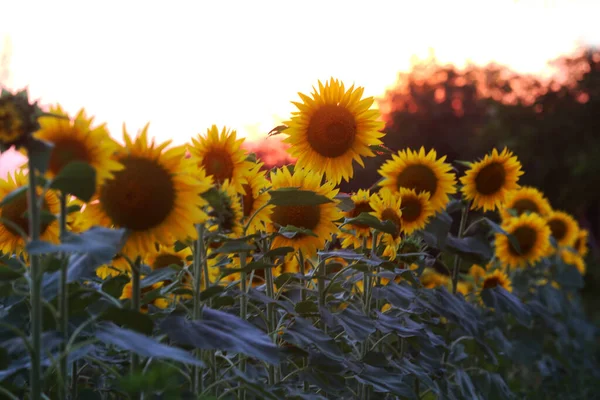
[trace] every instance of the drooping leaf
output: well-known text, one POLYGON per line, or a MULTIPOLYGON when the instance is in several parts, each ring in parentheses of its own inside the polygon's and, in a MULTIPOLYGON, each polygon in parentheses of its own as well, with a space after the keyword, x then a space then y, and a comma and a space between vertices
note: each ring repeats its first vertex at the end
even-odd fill
POLYGON ((399 228, 391 221, 381 221, 376 217, 368 213, 364 212, 353 218, 347 218, 344 223, 350 225, 355 224, 367 226, 382 232, 390 234, 396 234, 399 228))
POLYGON ((167 267, 163 268, 153 271, 142 279, 139 286, 143 289, 144 288, 149 287, 156 283, 171 279, 178 273, 174 269, 167 267))
POLYGON ((279 364, 279 353, 277 348, 266 334, 251 323, 231 314, 209 308, 203 307, 201 320, 189 321, 181 317, 169 317, 161 324, 160 329, 176 342, 204 349, 216 349, 245 354, 273 364, 279 364))
POLYGON ((374 333, 376 329, 371 319, 368 318, 365 314, 361 313, 349 307, 336 314, 333 314, 336 321, 342 326, 349 337, 355 340, 362 341, 366 340, 370 335, 374 333))
POLYGON ((269 191, 271 198, 269 204, 280 206, 314 206, 334 202, 330 198, 316 193, 312 191, 289 187, 285 187, 269 191))
POLYGON ((54 145, 52 143, 44 141, 37 139, 33 139, 35 140, 31 140, 28 146, 28 155, 30 162, 35 170, 39 171, 43 175, 47 170, 54 145))
POLYGON ((450 231, 452 223, 452 217, 448 213, 444 211, 435 216, 420 233, 423 237, 424 241, 431 247, 439 249, 444 249, 446 244, 446 239, 450 231))
POLYGON ((114 307, 110 307, 105 311, 103 312, 99 318, 100 321, 109 321, 121 327, 134 330, 135 331, 147 335, 151 335, 153 330, 153 323, 149 316, 134 310, 130 309, 114 307))
POLYGON ((483 260, 489 260, 493 254, 493 249, 488 241, 478 236, 471 236, 459 238, 449 234, 446 240, 446 248, 463 255, 471 255, 483 260))
POLYGON ((72 195, 85 202, 89 201, 95 193, 96 187, 96 170, 90 164, 79 161, 73 161, 62 168, 60 172, 52 181, 50 187, 53 189, 59 190, 63 193, 72 195))
POLYGON ((283 335, 283 339, 298 346, 299 347, 306 350, 311 348, 315 348, 321 351, 326 356, 332 359, 340 361, 344 359, 341 351, 338 347, 333 339, 320 330, 316 328, 308 321, 300 317, 296 317, 293 323, 285 329, 285 333, 283 335))
POLYGON ((338 193, 335 197, 335 198, 338 202, 338 206, 342 211, 346 212, 350 211, 354 208, 354 204, 352 200, 350 195, 345 193, 338 193))
POLYGON ((4 198, 0 199, 0 207, 2 207, 9 204, 13 201, 20 198, 21 197, 26 195, 28 189, 28 185, 24 185, 16 189, 4 196, 4 198))
POLYGON ((486 305, 495 309, 500 312, 508 313, 512 315, 523 325, 528 325, 531 320, 531 314, 524 304, 515 296, 501 287, 496 287, 492 288, 484 289, 481 294, 482 299, 486 305))
POLYGON ((319 236, 312 231, 311 230, 291 225, 286 225, 288 226, 282 227, 279 229, 278 234, 279 234, 289 239, 291 239, 297 236, 301 235, 318 237, 319 236))
POLYGON ((204 363, 189 353, 179 348, 172 347, 159 342, 152 338, 128 329, 121 328, 111 323, 102 323, 96 330, 95 337, 106 344, 113 345, 123 350, 130 351, 145 357, 153 357, 159 359, 167 359, 197 366, 203 367, 204 363))
POLYGON ((354 377, 361 383, 371 385, 372 385, 375 392, 392 393, 402 397, 404 399, 416 399, 412 386, 413 379, 408 375, 404 375, 397 371, 390 371, 383 368, 371 366, 367 364, 363 364, 362 371, 354 377))
POLYGON ((279 247, 274 249, 273 249, 264 254, 262 258, 274 258, 284 256, 296 250, 292 247, 279 247))
POLYGON ((249 252, 255 250, 255 246, 248 243, 244 240, 231 240, 224 243, 218 248, 213 250, 215 254, 216 253, 227 254, 232 254, 245 252, 249 252))
POLYGON ((465 399, 470 399, 479 400, 480 398, 474 385, 470 377, 465 371, 461 369, 457 369, 455 372, 456 383, 459 387, 461 392, 465 399))
POLYGON ((4 265, 0 265, 0 281, 11 281, 19 278, 23 276, 24 275, 20 272, 15 270, 14 269, 4 265))

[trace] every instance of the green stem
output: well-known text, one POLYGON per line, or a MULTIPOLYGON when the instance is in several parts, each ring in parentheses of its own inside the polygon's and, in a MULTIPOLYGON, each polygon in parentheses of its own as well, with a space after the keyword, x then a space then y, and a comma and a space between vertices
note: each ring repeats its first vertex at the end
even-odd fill
MULTIPOLYGON (((193 320, 199 320, 201 315, 201 304, 200 299, 202 278, 203 266, 205 263, 205 253, 206 253, 204 241, 204 226, 200 224, 196 225, 197 237, 194 250, 195 252, 193 262, 194 289, 193 298, 193 320)), ((200 367, 194 365, 193 369, 192 382, 192 393, 198 393, 202 392, 203 388, 202 376, 200 367)), ((201 352, 198 348, 194 352, 197 358, 200 356, 201 352)))
MULTIPOLYGON (((41 344, 42 324, 42 308, 41 289, 42 273, 39 255, 30 255, 30 273, 31 279, 30 290, 31 312, 30 310, 31 326, 31 339, 33 351, 31 357, 31 400, 40 400, 42 395, 42 383, 41 360, 42 348, 41 344)), ((29 174, 28 205, 30 241, 37 241, 40 237, 40 211, 37 205, 37 193, 36 172, 33 160, 30 155, 28 164, 29 174)))
MULTIPOLYGON (((318 295, 319 299, 318 302, 320 310, 325 309, 326 299, 326 291, 325 281, 327 273, 326 269, 326 265, 324 260, 320 260, 318 264, 318 272, 317 270, 318 275, 317 282, 318 295)), ((321 317, 321 329, 327 334, 327 326, 321 317)))
POLYGON ((301 297, 302 301, 306 301, 305 281, 304 282, 305 276, 305 262, 302 250, 298 250, 299 271, 302 276, 301 289, 301 297))
MULTIPOLYGON (((267 324, 270 336, 276 336, 276 325, 275 327, 276 322, 274 316, 274 303, 270 301, 267 305, 267 324)), ((273 273, 271 268, 266 268, 265 271, 266 288, 267 296, 272 299, 274 298, 274 292, 273 288, 274 284, 273 273)), ((268 367, 268 381, 271 386, 275 383, 275 368, 271 363, 268 367)), ((264 260, 267 262, 269 260, 264 260)))
POLYGON ((73 400, 77 399, 77 391, 78 371, 78 363, 76 360, 71 366, 71 400, 73 400))
MULTIPOLYGON (((135 261, 131 266, 132 274, 132 297, 131 306, 134 311, 139 312, 141 307, 141 287, 140 278, 141 258, 137 257, 135 261)), ((131 357, 131 361, 130 370, 133 376, 137 371, 139 363, 139 357, 132 351, 131 357)))
MULTIPOLYGON (((240 299, 240 317, 242 320, 246 320, 248 311, 247 292, 248 281, 247 272, 243 270, 240 275, 241 275, 240 281, 241 289, 242 293, 240 299)), ((240 353, 240 369, 243 375, 246 373, 247 364, 247 360, 245 356, 240 353)), ((243 269, 246 267, 246 259, 247 255, 245 252, 240 254, 240 268, 243 269)), ((244 385, 240 385, 238 397, 243 400, 247 399, 246 398, 246 391, 244 385)))
MULTIPOLYGON (((460 258, 457 254, 454 260, 454 264, 452 274, 452 290, 453 294, 456 294, 459 274, 460 264, 460 258)), ((463 206, 461 213, 461 218, 459 227, 458 238, 462 238, 464 234, 466 225, 468 218, 468 213, 470 204, 468 203, 463 206)))
MULTIPOLYGON (((67 254, 63 254, 63 259, 61 264, 61 268, 59 288, 59 304, 60 332, 62 333, 64 342, 62 346, 63 352, 69 339, 68 326, 68 297, 67 278, 68 256, 67 254)), ((61 241, 63 241, 67 231, 67 226, 66 221, 67 217, 66 194, 61 193, 59 197, 60 205, 59 230, 61 241)), ((69 385, 68 372, 68 357, 64 356, 60 362, 60 374, 64 381, 61 390, 61 396, 65 399, 69 385)))

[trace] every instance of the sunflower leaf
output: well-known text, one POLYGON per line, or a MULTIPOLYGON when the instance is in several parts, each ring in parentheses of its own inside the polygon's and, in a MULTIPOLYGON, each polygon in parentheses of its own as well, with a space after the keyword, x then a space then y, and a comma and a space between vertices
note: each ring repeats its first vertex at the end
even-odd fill
POLYGON ((376 217, 366 212, 364 212, 353 218, 345 218, 344 225, 350 225, 354 224, 359 225, 365 225, 369 227, 385 233, 392 234, 396 234, 398 229, 396 225, 391 221, 381 221, 376 217))
POLYGON ((287 246, 289 247, 281 247, 274 249, 270 250, 261 257, 264 258, 270 258, 281 257, 286 255, 291 252, 293 252, 296 250, 292 247, 287 246))
POLYGON ((270 131, 268 132, 268 136, 272 136, 280 134, 286 129, 289 128, 285 125, 278 125, 270 131))
POLYGON ((319 236, 312 231, 311 230, 298 227, 291 225, 287 225, 289 226, 281 227, 277 234, 279 234, 289 239, 293 238, 298 235, 304 235, 317 237, 319 236))
POLYGON ((235 253, 246 252, 254 250, 256 247, 244 241, 235 240, 231 240, 226 242, 218 248, 214 250, 214 254, 221 253, 230 254, 235 253))
POLYGON ((148 315, 139 312, 134 310, 124 308, 110 307, 102 313, 99 318, 99 321, 109 321, 121 327, 134 330, 142 334, 151 335, 153 330, 154 325, 153 322, 148 315))
POLYGON ((19 278, 23 275, 21 272, 14 270, 14 269, 4 265, 0 265, 0 281, 11 281, 19 278))
POLYGON ((279 206, 314 206, 333 202, 333 200, 325 196, 321 195, 309 190, 303 190, 291 187, 286 187, 273 190, 270 191, 271 198, 268 204, 279 206))
POLYGON ((343 193, 339 193, 339 194, 335 196, 335 199, 339 201, 338 206, 342 211, 346 212, 351 211, 354 207, 355 206, 353 201, 351 200, 351 196, 347 194, 343 193))
POLYGON ((61 169, 60 173, 54 178, 50 186, 53 189, 59 190, 63 193, 73 195, 81 200, 86 202, 90 200, 94 194, 96 189, 96 171, 92 166, 87 163, 78 161, 71 162, 61 169))
POLYGON ((28 187, 28 185, 24 185, 14 190, 6 195, 0 202, 0 207, 2 207, 8 205, 8 204, 26 194, 28 187))
POLYGON ((173 277, 177 273, 173 268, 165 267, 154 271, 141 280, 140 285, 141 289, 151 286, 156 283, 166 280, 173 277))
POLYGON ((520 246, 518 241, 514 235, 510 234, 506 231, 499 225, 493 221, 488 218, 483 218, 483 219, 494 232, 497 233, 502 234, 507 236, 511 244, 518 253, 521 254, 520 246))
POLYGON ((30 164, 34 167, 33 168, 43 174, 47 170, 54 145, 51 143, 37 139, 35 139, 30 141, 27 147, 28 151, 28 156, 30 160, 30 164))

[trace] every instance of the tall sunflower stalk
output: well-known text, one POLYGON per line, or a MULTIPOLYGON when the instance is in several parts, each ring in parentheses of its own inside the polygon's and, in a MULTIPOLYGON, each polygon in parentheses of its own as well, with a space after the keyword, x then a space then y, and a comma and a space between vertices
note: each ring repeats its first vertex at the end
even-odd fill
MULTIPOLYGON (((68 297, 67 280, 68 258, 68 254, 64 253, 62 257, 59 288, 59 305, 60 327, 64 342, 62 347, 63 353, 66 349, 66 344, 69 340, 68 323, 68 297)), ((62 242, 67 232, 67 201, 65 193, 60 193, 59 198, 60 205, 59 224, 59 234, 62 242)), ((63 381, 61 392, 63 397, 65 397, 69 386, 68 371, 68 354, 64 354, 60 361, 60 375, 63 381)))
MULTIPOLYGON (((201 316, 201 304, 200 300, 202 275, 204 270, 206 270, 206 250, 204 240, 204 235, 205 229, 203 224, 196 224, 197 238, 194 248, 193 269, 194 282, 193 291, 193 320, 199 320, 201 316)), ((200 367, 194 365, 193 369, 192 380, 192 393, 200 393, 203 389, 203 380, 200 367)), ((195 353, 197 357, 201 354, 201 351, 197 349, 195 353)))

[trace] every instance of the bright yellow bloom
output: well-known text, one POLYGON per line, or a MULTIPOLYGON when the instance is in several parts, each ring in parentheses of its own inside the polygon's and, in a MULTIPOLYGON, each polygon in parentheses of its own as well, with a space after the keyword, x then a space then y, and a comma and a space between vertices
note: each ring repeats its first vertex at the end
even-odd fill
POLYGON ((504 206, 500 208, 500 212, 503 219, 507 219, 513 217, 510 211, 512 210, 517 216, 527 212, 532 213, 536 213, 542 216, 550 214, 552 210, 549 202, 542 193, 538 189, 531 187, 522 187, 518 189, 508 192, 505 197, 504 206))
POLYGON ((272 244, 273 248, 290 246, 302 251, 307 258, 314 256, 318 250, 323 248, 326 241, 330 239, 333 234, 338 232, 338 228, 334 221, 342 219, 342 213, 338 208, 334 198, 338 192, 331 180, 322 184, 322 174, 295 167, 293 174, 285 167, 271 172, 272 189, 276 189, 288 187, 295 187, 301 190, 311 191, 329 198, 332 202, 318 205, 288 206, 274 206, 271 218, 272 222, 266 227, 269 232, 278 232, 280 227, 284 227, 289 225, 312 231, 316 236, 305 234, 297 234, 293 237, 289 238, 279 235, 275 237, 272 244))
POLYGON ((402 207, 402 213, 401 217, 402 223, 402 229, 405 234, 409 235, 416 230, 420 230, 424 228, 430 219, 435 213, 429 200, 430 196, 429 192, 422 192, 418 194, 412 189, 400 188, 399 194, 402 207))
POLYGON ((426 155, 425 150, 422 146, 418 152, 408 149, 398 152, 379 169, 379 173, 384 179, 379 185, 395 192, 399 192, 400 188, 414 189, 418 193, 428 192, 430 196, 429 200, 435 213, 444 210, 449 200, 449 195, 456 193, 456 179, 450 164, 444 162, 446 157, 437 158, 436 150, 430 150, 426 155))
MULTIPOLYGON (((357 223, 352 223, 344 226, 342 229, 348 231, 348 232, 341 231, 338 236, 341 242, 341 246, 344 248, 360 248, 363 244, 363 239, 367 238, 367 248, 371 248, 372 242, 371 228, 363 224, 357 223)), ((360 189, 357 193, 354 194, 350 197, 354 204, 354 208, 343 215, 347 218, 356 218, 362 213, 371 213, 373 210, 370 204, 371 198, 376 195, 371 194, 369 190, 360 189)))
POLYGON ((303 103, 293 102, 299 110, 289 121, 283 122, 289 127, 282 132, 289 136, 283 141, 292 145, 288 151, 297 158, 297 166, 325 175, 328 181, 338 184, 343 179, 347 181, 353 177, 353 160, 365 167, 361 157, 371 157, 375 155, 369 146, 382 144, 380 138, 385 135, 379 131, 384 127, 384 123, 379 121, 380 115, 379 111, 370 109, 374 101, 372 97, 361 99, 364 89, 351 87, 346 90, 342 82, 332 79, 324 84, 319 81, 319 90, 314 90, 311 97, 299 93, 303 103))
POLYGON ((486 269, 477 264, 473 264, 470 268, 469 271, 469 275, 473 278, 474 282, 474 283, 478 285, 482 280, 486 274, 486 269))
POLYGON ((483 279, 482 285, 482 289, 488 289, 500 286, 501 287, 510 292, 512 292, 512 284, 510 279, 506 273, 498 269, 486 274, 486 275, 483 279))
POLYGON ((578 254, 566 249, 560 250, 560 255, 563 262, 569 265, 575 266, 582 276, 586 274, 586 265, 584 259, 578 254))
POLYGON ((578 230, 578 225, 574 218, 568 214, 561 211, 552 211, 547 217, 547 223, 551 230, 552 235, 560 246, 573 246, 577 240, 578 230))
POLYGON ((149 143, 147 134, 148 124, 133 142, 124 127, 124 140, 126 144, 120 151, 117 158, 126 168, 114 173, 114 179, 107 180, 101 187, 97 196, 99 201, 88 204, 84 212, 86 219, 89 223, 126 229, 128 234, 122 253, 133 259, 154 251, 154 243, 170 245, 177 240, 194 239, 197 234, 193 224, 204 223, 208 217, 201 208, 207 203, 200 195, 211 187, 212 181, 201 168, 196 168, 190 160, 184 159, 185 147, 176 147, 166 150, 171 141, 156 145, 153 140, 149 143))
POLYGON ((100 186, 106 179, 112 179, 114 172, 121 170, 125 167, 113 157, 119 146, 110 136, 104 124, 96 127, 92 127, 93 118, 87 118, 84 108, 80 110, 73 121, 68 115, 58 104, 49 111, 58 116, 45 116, 39 118, 40 129, 33 135, 37 138, 53 144, 47 174, 52 178, 58 175, 65 166, 71 162, 78 161, 90 164, 96 170, 96 184, 100 186))
POLYGON ((521 165, 516 156, 505 148, 500 154, 495 148, 491 154, 487 154, 480 162, 473 163, 471 167, 460 180, 463 185, 462 190, 465 199, 472 200, 472 209, 483 209, 483 211, 492 211, 501 206, 504 202, 507 193, 518 188, 518 183, 519 178, 523 173, 521 169, 521 165))
POLYGON ((120 254, 116 254, 113 258, 112 262, 108 265, 99 266, 96 270, 96 275, 102 279, 106 279, 108 276, 113 277, 125 273, 129 275, 131 272, 131 267, 127 259, 120 254))
POLYGON ((253 215, 253 217, 248 226, 247 234, 253 234, 259 231, 266 231, 266 226, 270 221, 270 216, 273 209, 273 205, 266 205, 270 199, 270 195, 267 189, 270 187, 265 172, 260 170, 264 163, 256 163, 248 171, 247 177, 248 183, 243 185, 245 193, 242 198, 243 206, 243 223, 245 226, 253 215))
POLYGON ((585 229, 579 229, 578 232, 577 238, 573 246, 577 252, 578 252, 581 257, 585 257, 587 255, 588 251, 588 238, 589 232, 585 229))
POLYGON ((402 240, 401 234, 402 230, 402 222, 401 199, 398 193, 393 193, 386 188, 382 188, 376 195, 371 197, 370 204, 373 211, 370 213, 382 221, 391 221, 394 225, 396 229, 394 233, 383 233, 383 244, 386 246, 382 256, 388 256, 392 260, 396 259, 398 246, 402 240))
POLYGON ((235 187, 227 179, 218 189, 220 193, 222 210, 218 211, 216 210, 210 215, 214 214, 215 224, 210 227, 210 231, 214 232, 218 230, 223 234, 236 238, 241 236, 243 232, 242 222, 243 216, 241 200, 235 187))
POLYGON ((246 152, 240 147, 245 139, 236 139, 236 130, 228 130, 224 126, 220 133, 216 125, 207 130, 206 136, 198 135, 197 139, 192 139, 193 145, 189 149, 193 159, 198 163, 199 168, 205 170, 208 176, 212 176, 215 183, 222 184, 228 180, 238 193, 242 194, 246 193, 242 185, 249 183, 246 176, 248 170, 252 167, 252 163, 246 160, 246 152))
POLYGON ((521 267, 535 263, 548 254, 548 250, 550 245, 550 229, 546 224, 543 218, 536 214, 522 214, 518 217, 511 218, 503 223, 502 227, 506 232, 514 237, 519 246, 519 249, 515 248, 511 243, 507 235, 496 233, 496 255, 503 264, 516 267, 521 267))
MULTIPOLYGON (((28 194, 25 192, 0 208, 0 218, 9 222, 4 222, 0 219, 0 252, 6 255, 10 255, 14 254, 19 255, 24 252, 26 243, 24 238, 19 233, 19 228, 24 234, 29 235, 29 219, 23 215, 28 211, 28 194)), ((20 171, 15 171, 14 174, 7 176, 7 180, 0 179, 0 201, 2 201, 8 194, 21 187, 28 185, 28 176, 20 171)), ((59 239, 59 233, 58 222, 56 219, 50 222, 42 220, 40 231, 40 239, 46 241, 54 243, 58 243, 59 239)), ((42 211, 50 214, 57 215, 60 211, 60 206, 58 197, 53 191, 49 190, 45 192, 42 204, 42 211)), ((37 193, 40 197, 43 192, 41 188, 37 188, 37 193)))
POLYGON ((430 289, 443 286, 447 286, 450 281, 450 277, 447 275, 439 273, 435 269, 431 268, 425 268, 420 278, 423 287, 430 289))

